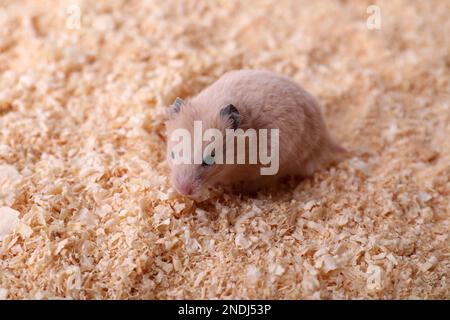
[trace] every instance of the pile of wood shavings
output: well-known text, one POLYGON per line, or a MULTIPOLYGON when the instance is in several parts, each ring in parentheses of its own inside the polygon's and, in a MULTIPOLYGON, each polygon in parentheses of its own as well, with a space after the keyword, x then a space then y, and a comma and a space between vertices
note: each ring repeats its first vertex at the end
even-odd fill
POLYGON ((239 1, 16 1, 0 1, 0 298, 153 299, 195 298, 442 298, 449 299, 450 147, 450 38, 449 1, 378 1, 382 22, 380 31, 366 29, 368 1, 299 1, 295 0, 239 1), (164 158, 164 107, 176 97, 192 96, 228 70, 243 68, 267 69, 291 76, 320 99, 331 130, 354 154, 339 165, 271 195, 262 193, 253 198, 225 195, 198 205, 175 194, 169 183, 164 158), (74 3, 80 5, 80 29, 76 28, 74 3))

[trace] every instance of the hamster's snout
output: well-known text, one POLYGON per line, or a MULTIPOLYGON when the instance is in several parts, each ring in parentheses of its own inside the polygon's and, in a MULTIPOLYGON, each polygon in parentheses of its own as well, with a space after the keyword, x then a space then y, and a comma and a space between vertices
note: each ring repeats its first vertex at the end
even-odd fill
POLYGON ((183 183, 178 185, 177 184, 176 188, 180 193, 187 196, 192 195, 193 191, 193 186, 187 183, 183 183))
POLYGON ((189 179, 185 177, 181 176, 174 176, 172 179, 172 183, 176 190, 181 194, 185 196, 192 197, 196 196, 199 192, 199 189, 195 183, 189 179))

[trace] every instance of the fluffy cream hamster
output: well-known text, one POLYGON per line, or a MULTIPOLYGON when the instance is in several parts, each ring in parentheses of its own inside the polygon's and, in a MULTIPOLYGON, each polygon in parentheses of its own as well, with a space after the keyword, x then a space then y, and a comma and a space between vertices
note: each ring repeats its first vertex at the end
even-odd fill
MULTIPOLYGON (((239 70, 226 73, 215 82, 196 96, 185 101, 178 98, 169 108, 169 115, 166 125, 168 139, 167 146, 167 161, 171 171, 171 183, 178 192, 194 199, 205 196, 208 189, 217 185, 234 188, 243 192, 253 192, 261 188, 270 186, 278 182, 281 177, 290 176, 309 176, 319 169, 326 167, 341 157, 345 150, 332 139, 327 129, 317 100, 301 87, 287 77, 266 71, 252 70, 239 70), (218 129, 225 136, 228 131, 238 129, 242 131, 249 129, 278 129, 278 170, 275 175, 261 175, 262 163, 250 164, 238 164, 216 163, 214 157, 216 157, 215 150, 209 154, 205 149, 210 142, 204 140, 197 150, 202 158, 200 163, 194 161, 195 152, 193 146, 189 156, 192 161, 182 163, 174 161, 176 156, 174 150, 178 141, 170 138, 175 130, 181 128, 194 135, 194 121, 201 121, 203 134, 207 129, 218 129), (203 159, 205 155, 209 159, 203 159)), ((224 142, 223 152, 225 155, 227 149, 224 142)), ((268 138, 270 150, 272 140, 268 138)), ((245 155, 249 155, 248 148, 245 155)))

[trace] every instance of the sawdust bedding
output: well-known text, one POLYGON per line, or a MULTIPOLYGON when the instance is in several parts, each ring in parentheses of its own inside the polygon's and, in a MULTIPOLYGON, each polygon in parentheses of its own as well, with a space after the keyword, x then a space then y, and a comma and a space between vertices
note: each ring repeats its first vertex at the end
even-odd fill
POLYGON ((0 299, 36 298, 115 299, 233 298, 312 299, 353 298, 449 298, 450 86, 449 1, 377 1, 381 11, 381 30, 368 30, 366 26, 368 1, 191 1, 85 1, 80 3, 81 25, 76 29, 76 12, 69 1, 1 1, 0 22, 0 299), (175 97, 190 97, 228 70, 241 68, 267 69, 286 74, 301 84, 320 99, 331 131, 353 154, 335 167, 272 194, 261 193, 256 197, 221 196, 198 205, 176 194, 170 186, 164 161, 164 109, 175 97))

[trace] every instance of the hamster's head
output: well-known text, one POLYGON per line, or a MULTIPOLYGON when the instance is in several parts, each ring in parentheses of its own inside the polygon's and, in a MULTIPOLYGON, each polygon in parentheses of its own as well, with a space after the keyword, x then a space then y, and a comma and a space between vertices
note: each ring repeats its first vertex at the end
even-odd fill
POLYGON ((189 101, 184 101, 177 98, 168 110, 168 119, 166 123, 167 141, 167 148, 166 159, 171 171, 171 184, 182 195, 195 199, 203 199, 207 193, 208 189, 225 177, 227 173, 227 164, 225 164, 225 129, 238 129, 240 121, 239 111, 231 104, 227 104, 217 109, 189 101))

